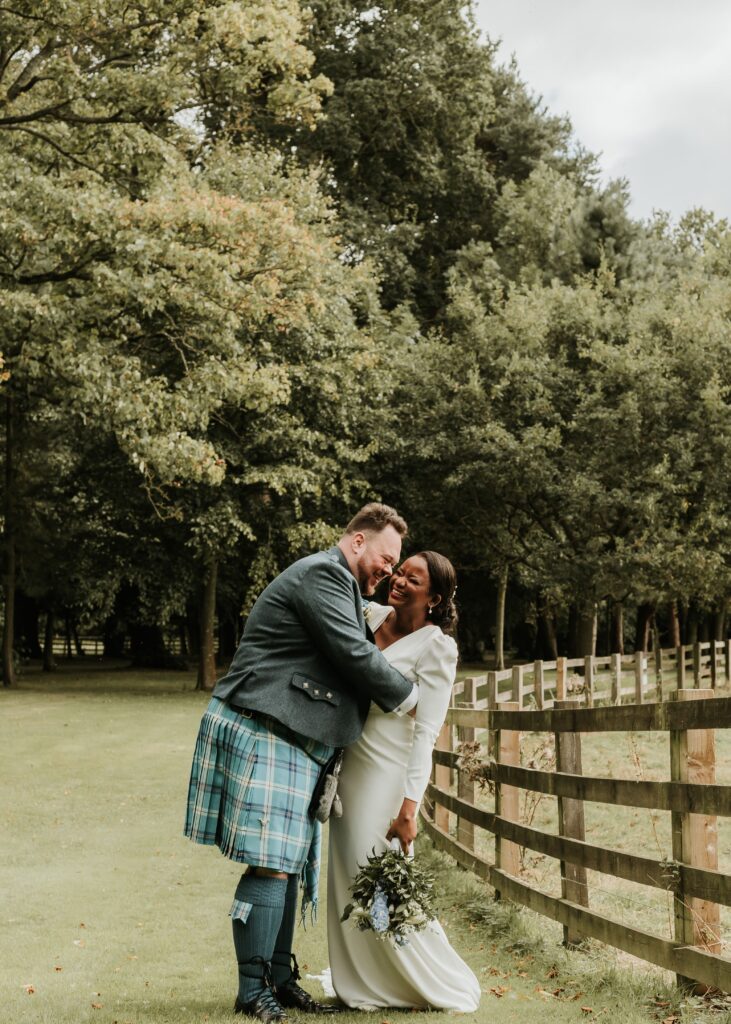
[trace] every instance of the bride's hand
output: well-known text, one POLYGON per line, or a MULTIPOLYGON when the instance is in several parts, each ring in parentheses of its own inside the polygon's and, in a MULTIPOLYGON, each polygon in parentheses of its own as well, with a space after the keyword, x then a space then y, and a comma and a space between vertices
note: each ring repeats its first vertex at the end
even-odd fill
POLYGON ((386 836, 387 842, 396 837, 400 843, 402 851, 406 855, 417 834, 417 823, 416 818, 417 802, 405 798, 398 815, 392 822, 386 836))

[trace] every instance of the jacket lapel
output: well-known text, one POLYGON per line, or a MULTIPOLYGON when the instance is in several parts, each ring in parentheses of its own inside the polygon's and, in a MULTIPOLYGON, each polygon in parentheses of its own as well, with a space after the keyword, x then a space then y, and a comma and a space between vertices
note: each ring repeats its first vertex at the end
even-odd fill
POLYGON ((337 546, 329 550, 334 553, 340 562, 347 571, 351 577, 353 590, 356 614, 360 626, 367 638, 373 642, 374 637, 365 620, 363 612, 363 605, 361 595, 355 577, 353 577, 344 554, 337 546))

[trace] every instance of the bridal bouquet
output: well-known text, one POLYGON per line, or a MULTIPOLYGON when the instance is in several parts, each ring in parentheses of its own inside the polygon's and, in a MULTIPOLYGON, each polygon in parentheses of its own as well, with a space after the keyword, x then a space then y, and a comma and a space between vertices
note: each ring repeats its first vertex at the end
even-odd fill
POLYGON ((350 888, 354 900, 345 907, 341 921, 351 919, 361 931, 372 930, 377 938, 390 940, 400 947, 407 944, 409 934, 423 930, 435 917, 433 890, 434 878, 418 867, 412 858, 405 857, 402 852, 392 849, 377 855, 374 850, 367 858, 367 864, 360 868, 350 888))

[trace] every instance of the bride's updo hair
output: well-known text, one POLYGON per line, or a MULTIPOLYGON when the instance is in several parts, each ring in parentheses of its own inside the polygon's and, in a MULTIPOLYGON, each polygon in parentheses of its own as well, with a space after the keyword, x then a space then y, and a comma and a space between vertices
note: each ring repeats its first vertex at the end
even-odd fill
POLYGON ((418 557, 424 559, 427 565, 430 582, 431 593, 435 598, 439 596, 439 602, 433 606, 428 620, 438 626, 447 634, 453 635, 456 629, 458 618, 457 610, 454 599, 456 588, 456 573, 452 564, 447 558, 435 551, 423 551, 409 557, 418 557))

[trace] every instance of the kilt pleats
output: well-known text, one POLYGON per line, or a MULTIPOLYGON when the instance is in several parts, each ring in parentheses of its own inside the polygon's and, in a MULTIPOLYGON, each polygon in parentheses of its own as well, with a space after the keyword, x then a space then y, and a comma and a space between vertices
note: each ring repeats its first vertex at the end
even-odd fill
POLYGON ((234 861, 265 867, 290 874, 302 872, 313 844, 319 837, 308 814, 308 808, 321 766, 299 746, 272 732, 258 718, 249 718, 213 697, 201 721, 191 771, 184 833, 196 843, 218 846, 222 853, 234 861))

